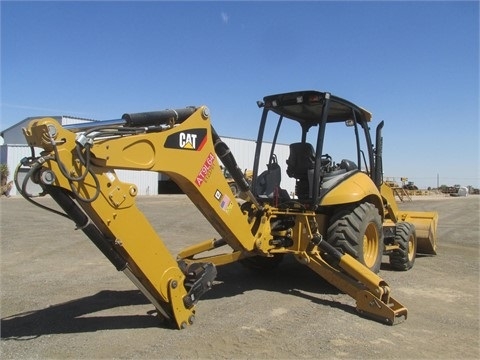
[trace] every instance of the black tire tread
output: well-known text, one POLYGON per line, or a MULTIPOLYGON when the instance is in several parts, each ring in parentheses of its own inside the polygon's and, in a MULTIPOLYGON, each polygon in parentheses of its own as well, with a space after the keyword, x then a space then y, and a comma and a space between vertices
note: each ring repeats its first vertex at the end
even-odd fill
POLYGON ((379 261, 370 270, 377 273, 380 269, 381 263, 381 258, 383 254, 383 235, 381 218, 376 207, 372 204, 367 202, 346 207, 336 212, 332 217, 327 232, 327 241, 333 246, 341 251, 350 255, 360 261, 365 265, 360 256, 360 246, 364 245, 359 243, 359 238, 363 238, 363 234, 360 236, 365 219, 371 219, 367 221, 374 221, 377 225, 379 232, 379 244, 381 248, 379 251, 379 261))
MULTIPOLYGON (((409 239, 411 234, 415 235, 415 228, 413 224, 406 222, 401 222, 396 225, 396 233, 394 243, 398 245, 399 249, 395 250, 389 255, 389 259, 390 265, 393 270, 402 271, 406 271, 412 268, 414 264, 415 260, 415 255, 411 261, 408 257, 409 247, 409 239)), ((415 239, 415 247, 414 251, 416 254, 416 236, 415 239)))

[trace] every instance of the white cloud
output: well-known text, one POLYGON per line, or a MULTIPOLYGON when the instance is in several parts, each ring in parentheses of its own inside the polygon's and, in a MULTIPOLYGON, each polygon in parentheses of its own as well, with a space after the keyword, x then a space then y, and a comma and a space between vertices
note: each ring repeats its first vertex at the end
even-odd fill
POLYGON ((223 12, 222 11, 221 16, 222 21, 224 24, 228 24, 229 20, 229 17, 227 13, 223 12))

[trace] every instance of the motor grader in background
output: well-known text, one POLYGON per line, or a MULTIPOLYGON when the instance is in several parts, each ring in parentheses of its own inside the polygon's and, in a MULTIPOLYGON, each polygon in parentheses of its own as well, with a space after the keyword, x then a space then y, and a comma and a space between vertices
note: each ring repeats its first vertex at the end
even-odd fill
MULTIPOLYGON (((52 118, 34 119, 23 131, 33 155, 22 160, 17 169, 28 168, 21 184, 16 176, 16 186, 25 198, 35 203, 34 196, 49 194, 63 210, 48 209, 73 220, 119 271, 123 271, 153 304, 161 317, 180 329, 193 323, 196 303, 202 295, 213 287, 218 267, 238 261, 254 269, 274 268, 287 255, 292 256, 330 283, 356 300, 356 308, 360 314, 386 324, 398 323, 407 318, 407 309, 392 297, 388 284, 377 274, 383 253, 389 254, 392 269, 407 270, 413 266, 416 252, 435 253, 437 214, 398 211, 391 189, 382 184, 382 122, 377 128, 375 149, 371 141, 368 129, 371 113, 327 92, 302 91, 268 96, 258 103, 263 110, 258 134, 251 185, 247 180, 229 149, 212 127, 208 108, 204 106, 162 111, 124 114, 121 119, 84 124, 62 126, 52 118), (176 257, 169 252, 161 239, 136 205, 137 188, 135 184, 122 182, 116 175, 115 169, 158 171, 167 174, 192 201, 221 237, 208 239, 181 251, 176 257), (340 124, 352 130, 355 153, 336 164, 323 150, 327 127, 340 124), (275 147, 284 124, 297 125, 298 132, 287 131, 290 137, 298 135, 290 147, 291 152, 286 164, 278 164, 275 154, 275 147), (232 176, 241 191, 246 194, 245 199, 236 199, 222 171, 220 161, 232 176), (281 187, 282 165, 286 167, 286 174, 294 179, 296 184, 294 197, 281 187), (30 194, 27 189, 30 180, 42 187, 41 194, 30 194), (269 128, 273 131, 268 153, 264 144, 269 128), (266 123, 271 114, 276 120, 272 128, 266 123), (35 155, 35 148, 44 149, 35 155)), ((352 140, 336 139, 346 143, 352 140)))

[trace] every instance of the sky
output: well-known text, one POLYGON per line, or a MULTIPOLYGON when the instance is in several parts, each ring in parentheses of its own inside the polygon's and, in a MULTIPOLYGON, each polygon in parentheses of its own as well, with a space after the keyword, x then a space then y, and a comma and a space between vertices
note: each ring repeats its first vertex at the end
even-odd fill
POLYGON ((1 1, 1 85, 0 132, 30 116, 67 115, 98 120, 116 119, 127 113, 205 105, 209 107, 213 126, 221 136, 255 139, 261 114, 255 102, 268 95, 299 90, 327 91, 367 109, 373 114, 372 129, 384 119, 384 176, 398 180, 404 176, 421 188, 458 184, 480 187, 479 154, 479 1, 251 1, 174 1, 75 2, 71 1, 1 1))

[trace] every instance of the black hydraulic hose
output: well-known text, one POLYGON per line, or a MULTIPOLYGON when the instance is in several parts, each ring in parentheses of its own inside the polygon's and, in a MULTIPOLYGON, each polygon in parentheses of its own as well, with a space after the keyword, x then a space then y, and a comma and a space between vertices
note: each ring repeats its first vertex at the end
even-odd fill
POLYGON ((17 166, 15 170, 14 177, 14 181, 17 189, 21 196, 29 202, 36 206, 61 216, 68 218, 68 215, 54 209, 50 208, 35 201, 31 198, 39 197, 45 195, 43 193, 36 195, 29 194, 27 191, 27 185, 29 180, 33 181, 32 179, 45 161, 54 158, 52 157, 48 157, 40 158, 43 160, 39 162, 39 159, 33 157, 33 151, 32 153, 32 157, 28 158, 23 158, 17 166), (25 176, 23 180, 22 185, 20 185, 18 177, 19 171, 22 166, 30 166, 30 169, 25 176))
POLYGON ((185 107, 187 108, 175 109, 168 109, 160 111, 147 112, 137 113, 127 113, 122 116, 122 120, 124 120, 127 126, 135 127, 152 126, 167 125, 172 121, 177 124, 184 121, 194 113, 198 109, 195 107, 185 107))
POLYGON ((45 190, 59 205, 65 212, 76 224, 78 229, 81 229, 96 246, 110 261, 118 271, 122 271, 126 269, 127 263, 123 257, 113 248, 110 242, 96 226, 89 219, 81 209, 63 189, 49 185, 45 185, 45 190))
POLYGON ((212 126, 212 135, 216 153, 236 183, 239 187, 241 191, 245 192, 249 191, 250 186, 243 173, 238 166, 236 161, 228 146, 223 142, 215 131, 212 126))
POLYGON ((318 234, 313 236, 312 241, 313 244, 318 246, 320 249, 332 257, 337 263, 337 264, 340 263, 341 259, 344 255, 344 254, 326 241, 325 241, 321 235, 318 234))
POLYGON ((250 185, 241 170, 238 166, 236 161, 228 146, 222 141, 216 132, 212 126, 212 136, 216 153, 238 186, 241 191, 245 193, 250 201, 259 209, 262 208, 258 202, 255 198, 250 189, 250 185))
POLYGON ((33 158, 34 157, 28 158, 23 158, 17 166, 15 170, 14 177, 14 181, 18 191, 22 196, 26 199, 34 197, 34 195, 27 193, 27 187, 28 181, 32 179, 37 172, 45 161, 53 159, 53 157, 47 156, 49 157, 33 158), (24 178, 21 185, 18 181, 18 176, 19 170, 21 166, 31 166, 24 178))
POLYGON ((97 199, 100 193, 100 189, 99 182, 97 177, 90 169, 90 149, 91 145, 87 144, 85 147, 87 155, 85 160, 80 153, 78 143, 76 147, 80 162, 84 162, 85 170, 80 176, 76 177, 70 175, 65 166, 61 161, 59 156, 58 149, 55 142, 53 138, 50 138, 53 148, 56 160, 60 170, 62 174, 70 183, 72 192, 74 193, 77 199, 86 202, 92 202, 97 199), (89 172, 91 174, 95 182, 95 193, 93 197, 89 198, 85 198, 80 195, 73 185, 73 182, 78 182, 83 181, 86 177, 89 172))

